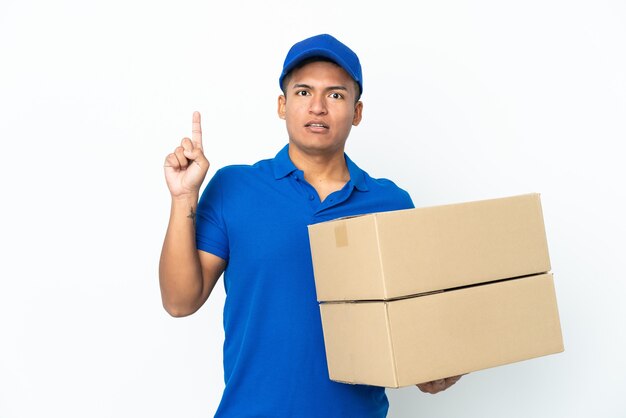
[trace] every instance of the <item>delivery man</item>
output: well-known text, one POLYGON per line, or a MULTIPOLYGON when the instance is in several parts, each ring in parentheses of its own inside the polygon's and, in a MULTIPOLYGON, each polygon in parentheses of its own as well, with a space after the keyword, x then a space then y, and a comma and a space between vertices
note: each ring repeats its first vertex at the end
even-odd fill
MULTIPOLYGON (((226 297, 224 311, 224 365, 225 389, 215 417, 385 417, 389 404, 383 387, 334 383, 328 376, 320 315, 316 297, 308 237, 307 225, 344 216, 413 208, 409 194, 389 180, 372 178, 345 155, 344 148, 351 129, 361 122, 363 81, 359 59, 353 51, 330 35, 318 35, 295 44, 287 54, 279 81, 283 93, 278 98, 278 115, 286 124, 289 142, 274 158, 260 161, 253 165, 228 166, 215 173, 199 199, 199 191, 209 167, 203 148, 200 113, 193 113, 191 138, 187 138, 165 159, 165 176, 172 200, 170 218, 160 261, 160 282, 163 304, 168 313, 176 317, 189 315, 200 309, 223 272, 226 297)), ((459 376, 418 385, 423 392, 436 393, 454 384, 459 376)))

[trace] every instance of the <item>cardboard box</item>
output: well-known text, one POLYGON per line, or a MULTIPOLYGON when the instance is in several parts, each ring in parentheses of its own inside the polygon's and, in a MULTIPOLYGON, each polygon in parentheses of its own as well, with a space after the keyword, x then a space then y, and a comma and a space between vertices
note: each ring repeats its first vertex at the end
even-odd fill
POLYGON ((420 296, 389 301, 320 304, 330 379, 341 382, 392 387, 402 387, 564 351, 552 275, 543 274, 420 296))
POLYGON ((450 205, 372 214, 336 220, 308 226, 318 300, 320 305, 330 379, 341 382, 396 387, 411 385, 563 351, 563 345, 556 301, 539 195, 530 194, 518 196, 450 205))
POLYGON ((309 233, 318 301, 385 300, 449 288, 550 271, 550 264, 539 194, 527 194, 518 196, 465 203, 372 214, 309 225, 309 233))

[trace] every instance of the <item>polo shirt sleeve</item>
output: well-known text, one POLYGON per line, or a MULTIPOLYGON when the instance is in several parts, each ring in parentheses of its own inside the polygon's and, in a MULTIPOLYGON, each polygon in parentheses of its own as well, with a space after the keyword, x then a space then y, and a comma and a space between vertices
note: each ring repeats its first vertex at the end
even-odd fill
POLYGON ((385 204, 385 208, 380 210, 388 211, 397 210, 413 209, 415 206, 409 193, 395 184, 394 182, 388 179, 378 179, 376 183, 383 187, 384 192, 387 197, 385 204))
POLYGON ((403 209, 413 209, 416 207, 415 206, 411 197, 409 193, 402 189, 401 189, 403 193, 403 209))
POLYGON ((223 259, 228 261, 229 255, 229 242, 223 214, 225 182, 223 172, 218 170, 205 188, 199 201, 196 213, 196 244, 198 249, 215 255, 223 259))

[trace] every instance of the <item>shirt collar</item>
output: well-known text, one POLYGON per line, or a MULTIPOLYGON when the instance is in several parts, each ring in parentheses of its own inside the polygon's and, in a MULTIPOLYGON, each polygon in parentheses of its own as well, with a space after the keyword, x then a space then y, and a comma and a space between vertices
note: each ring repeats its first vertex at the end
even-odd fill
MULTIPOLYGON (((295 171, 298 170, 291 160, 288 153, 289 145, 287 144, 278 152, 273 161, 273 166, 274 176, 276 180, 281 179, 289 175, 295 171)), ((358 191, 369 191, 368 187, 366 183, 366 179, 365 172, 358 167, 346 154, 344 154, 346 162, 350 175, 350 182, 358 191)))
POLYGON ((276 180, 281 179, 289 175, 297 169, 291 160, 288 153, 289 145, 287 144, 280 150, 273 160, 273 164, 274 176, 276 180))
POLYGON ((366 182, 366 177, 365 172, 358 167, 346 154, 344 154, 346 162, 350 175, 350 181, 358 191, 368 191, 369 189, 366 182))

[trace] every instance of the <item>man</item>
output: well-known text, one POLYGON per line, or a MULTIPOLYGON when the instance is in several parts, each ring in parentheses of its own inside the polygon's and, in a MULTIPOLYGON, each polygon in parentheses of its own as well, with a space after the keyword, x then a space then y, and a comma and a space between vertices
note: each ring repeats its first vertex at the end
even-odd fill
MULTIPOLYGON (((328 378, 319 310, 316 299, 307 229, 307 225, 343 216, 410 208, 414 206, 408 194, 387 179, 373 179, 344 155, 344 147, 352 126, 357 126, 361 120, 363 105, 359 99, 363 89, 360 63, 355 53, 330 35, 318 35, 295 44, 288 53, 279 81, 283 94, 278 97, 278 116, 286 122, 289 142, 274 159, 261 161, 251 166, 229 166, 216 172, 198 202, 199 190, 210 164, 203 153, 199 112, 193 115, 191 139, 185 138, 165 162, 165 176, 172 198, 171 215, 160 262, 160 282, 164 307, 173 316, 187 316, 202 307, 223 271, 227 296, 224 311, 225 342, 224 347, 225 389, 216 417, 385 417, 389 406, 383 387, 335 383, 328 378)), ((424 392, 435 393, 453 385, 459 377, 418 385, 424 392)))

